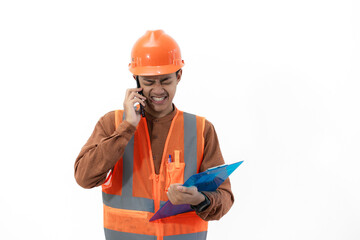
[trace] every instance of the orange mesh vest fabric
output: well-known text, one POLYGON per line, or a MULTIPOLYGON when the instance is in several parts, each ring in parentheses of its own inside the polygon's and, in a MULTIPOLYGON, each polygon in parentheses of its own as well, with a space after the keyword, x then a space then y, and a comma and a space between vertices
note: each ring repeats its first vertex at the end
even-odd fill
MULTIPOLYGON (((192 175, 199 172, 200 167, 203 156, 204 144, 203 133, 206 119, 201 117, 178 111, 173 120, 165 143, 159 175, 155 173, 150 141, 146 119, 142 118, 133 137, 127 145, 123 156, 115 165, 102 186, 104 213, 104 224, 106 239, 110 240, 117 239, 150 239, 155 240, 170 239, 179 240, 206 239, 208 223, 200 218, 194 211, 150 222, 148 221, 160 207, 168 200, 166 192, 171 183, 182 183, 192 175), (172 155, 172 162, 168 162, 168 155, 172 155)), ((123 111, 118 109, 115 113, 116 128, 123 119, 123 111)))

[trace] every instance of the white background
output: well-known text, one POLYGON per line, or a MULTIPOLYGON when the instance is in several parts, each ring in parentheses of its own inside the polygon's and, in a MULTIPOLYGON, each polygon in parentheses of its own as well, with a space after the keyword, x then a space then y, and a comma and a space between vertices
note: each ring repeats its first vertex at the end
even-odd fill
POLYGON ((215 125, 226 163, 246 160, 231 177, 233 190, 236 200, 231 211, 220 220, 210 223, 208 239, 284 240, 321 239, 360 239, 360 129, 359 98, 360 34, 360 3, 356 0, 322 0, 181 1, 9 1, 0 2, 0 48, 1 152, 0 179, 1 183, 0 212, 0 239, 104 239, 102 224, 102 204, 100 188, 85 190, 77 185, 73 176, 73 164, 81 148, 91 133, 98 119, 108 111, 121 108, 125 89, 136 86, 127 68, 132 46, 148 29, 162 29, 176 40, 181 48, 185 65, 174 103, 179 109, 205 116, 215 125))

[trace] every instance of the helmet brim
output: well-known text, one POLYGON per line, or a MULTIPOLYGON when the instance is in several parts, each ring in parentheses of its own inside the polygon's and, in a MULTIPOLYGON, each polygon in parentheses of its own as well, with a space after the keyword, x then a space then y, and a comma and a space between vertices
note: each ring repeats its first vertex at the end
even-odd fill
POLYGON ((180 65, 171 65, 155 66, 151 66, 135 67, 131 67, 131 64, 128 65, 130 65, 129 68, 130 72, 134 74, 134 75, 147 76, 151 76, 168 74, 173 73, 177 71, 184 66, 184 65, 183 61, 180 65))

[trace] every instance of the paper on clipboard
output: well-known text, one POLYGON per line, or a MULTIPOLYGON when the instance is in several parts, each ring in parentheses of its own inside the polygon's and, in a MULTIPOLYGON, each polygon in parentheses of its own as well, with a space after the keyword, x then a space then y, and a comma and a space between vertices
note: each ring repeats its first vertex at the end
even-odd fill
MULTIPOLYGON (((212 168, 200 173, 193 175, 182 185, 186 187, 196 186, 199 191, 215 191, 229 176, 229 175, 243 163, 243 160, 235 163, 227 165, 224 165, 212 168)), ((153 216, 149 221, 152 221, 186 212, 193 211, 189 204, 174 205, 169 201, 167 201, 153 216)))

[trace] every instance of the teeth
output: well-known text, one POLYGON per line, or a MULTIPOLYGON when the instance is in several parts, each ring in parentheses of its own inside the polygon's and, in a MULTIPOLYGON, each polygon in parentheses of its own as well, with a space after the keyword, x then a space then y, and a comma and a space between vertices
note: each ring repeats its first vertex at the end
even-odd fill
POLYGON ((166 98, 165 97, 157 98, 159 97, 153 97, 152 96, 153 100, 158 101, 162 101, 166 98))

